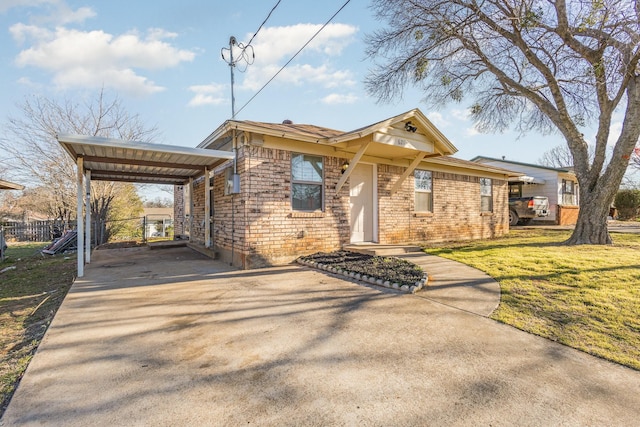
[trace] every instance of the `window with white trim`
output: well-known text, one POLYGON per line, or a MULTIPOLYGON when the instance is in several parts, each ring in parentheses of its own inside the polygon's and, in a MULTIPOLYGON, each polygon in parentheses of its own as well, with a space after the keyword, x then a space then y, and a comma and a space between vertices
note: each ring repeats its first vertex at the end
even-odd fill
POLYGON ((433 212, 433 203, 432 180, 432 173, 431 171, 415 169, 414 172, 414 184, 415 212, 433 212))
POLYGON ((577 205, 576 183, 572 180, 568 180, 562 179, 562 205, 577 205))
POLYGON ((324 189, 323 157, 304 154, 292 154, 291 165, 291 204, 293 210, 306 211, 314 211, 323 209, 323 187, 324 189))
POLYGON ((481 208, 481 212, 492 212, 493 210, 492 182, 492 179, 488 178, 480 178, 480 186, 481 208))

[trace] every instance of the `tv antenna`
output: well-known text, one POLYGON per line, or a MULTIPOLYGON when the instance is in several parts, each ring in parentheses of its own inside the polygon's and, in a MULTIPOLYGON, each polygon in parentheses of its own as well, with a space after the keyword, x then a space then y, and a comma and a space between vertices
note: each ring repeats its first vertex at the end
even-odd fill
POLYGON ((238 68, 240 72, 245 72, 249 65, 253 64, 255 57, 253 47, 249 44, 238 43, 235 37, 231 36, 229 40, 229 47, 220 49, 223 60, 230 66, 231 88, 231 93, 232 119, 235 119, 236 112, 235 109, 234 80, 234 70, 237 64, 243 64, 245 68, 238 68), (234 59, 234 47, 236 47, 237 56, 234 59), (225 55, 228 54, 228 60, 225 55))

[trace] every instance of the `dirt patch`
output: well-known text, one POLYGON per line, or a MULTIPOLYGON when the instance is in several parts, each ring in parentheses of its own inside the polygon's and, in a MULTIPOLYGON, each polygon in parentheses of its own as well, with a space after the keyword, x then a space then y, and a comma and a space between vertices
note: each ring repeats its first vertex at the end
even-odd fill
POLYGON ((129 248, 142 247, 147 246, 147 242, 131 241, 123 241, 119 242, 114 242, 103 244, 95 248, 96 250, 105 249, 112 249, 129 248))

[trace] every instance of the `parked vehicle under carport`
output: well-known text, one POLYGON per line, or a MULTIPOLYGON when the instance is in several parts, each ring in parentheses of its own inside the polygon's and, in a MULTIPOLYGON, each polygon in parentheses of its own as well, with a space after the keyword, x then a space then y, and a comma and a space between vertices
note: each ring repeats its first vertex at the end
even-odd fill
POLYGON ((527 197, 509 198, 509 222, 510 226, 514 226, 520 224, 526 225, 536 218, 549 216, 549 203, 547 197, 539 196, 535 196, 533 197, 527 197))

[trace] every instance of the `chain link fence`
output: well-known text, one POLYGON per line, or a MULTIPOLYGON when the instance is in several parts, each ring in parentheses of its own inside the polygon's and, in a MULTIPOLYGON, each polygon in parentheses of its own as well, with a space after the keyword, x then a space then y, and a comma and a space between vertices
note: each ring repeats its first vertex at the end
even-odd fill
MULTIPOLYGON (((91 221, 91 245, 96 246, 109 242, 158 240, 173 239, 174 233, 173 220, 169 217, 158 215, 149 215, 142 217, 136 217, 124 219, 101 221, 91 221)), ((76 229, 76 221, 33 221, 31 222, 6 222, 0 223, 0 256, 4 256, 4 250, 7 242, 45 242, 52 241, 61 237, 68 231, 76 229)))

